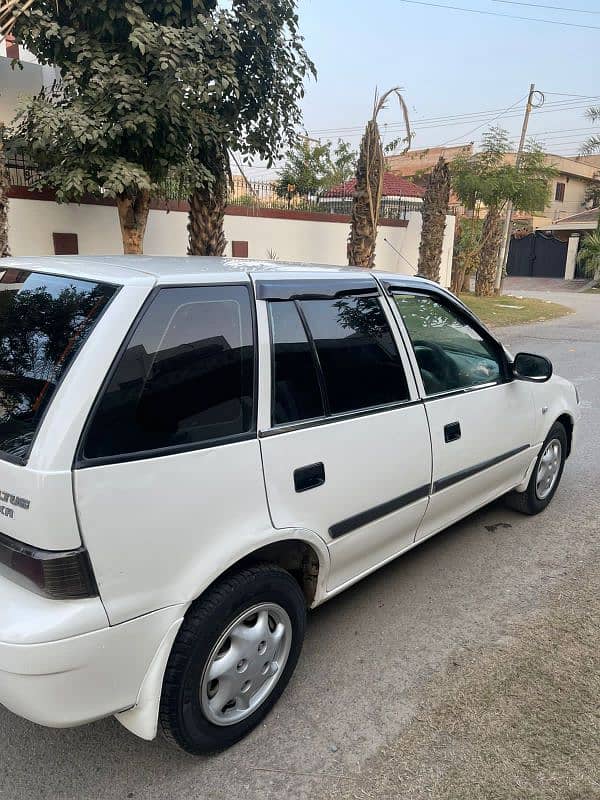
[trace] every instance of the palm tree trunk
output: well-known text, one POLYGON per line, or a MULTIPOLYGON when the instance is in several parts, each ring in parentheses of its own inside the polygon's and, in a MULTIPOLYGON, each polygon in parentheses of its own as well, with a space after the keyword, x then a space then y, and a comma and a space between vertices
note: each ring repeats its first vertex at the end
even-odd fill
POLYGON ((440 277, 440 268, 446 219, 450 194, 450 173, 445 159, 441 155, 430 175, 422 206, 422 224, 421 239, 419 248, 418 275, 439 283, 440 277))
POLYGON ((227 200, 227 177, 224 172, 219 172, 212 187, 196 188, 191 195, 189 201, 190 207, 188 229, 189 238, 188 251, 189 255, 220 256, 224 254, 227 242, 224 231, 224 219, 227 200))
POLYGON ((134 195, 126 193, 118 195, 116 199, 122 236, 124 254, 142 254, 144 237, 150 208, 150 192, 146 190, 140 190, 134 195))
POLYGON ((358 266, 370 269, 374 267, 375 251, 378 230, 385 164, 385 159, 377 119, 379 113, 385 107, 387 99, 393 94, 397 97, 402 111, 406 130, 406 146, 404 153, 410 146, 412 135, 409 122, 407 106, 400 92, 400 87, 394 87, 379 97, 376 91, 372 117, 367 124, 360 146, 360 150, 356 170, 356 186, 352 202, 351 227, 347 248, 348 262, 350 266, 358 266))
POLYGON ((2 140, 4 129, 0 124, 0 258, 10 256, 10 251, 8 239, 8 198, 7 194, 8 184, 8 178, 5 166, 5 161, 2 140))
POLYGON ((485 218, 482 233, 482 241, 479 266, 476 273, 475 292, 476 296, 493 296, 495 292, 495 283, 497 271, 497 265, 502 236, 502 220, 500 209, 496 207, 490 207, 485 218))
POLYGON ((348 262, 350 266, 356 266, 372 269, 374 265, 375 253, 383 180, 383 174, 385 161, 377 121, 373 119, 368 122, 361 144, 356 173, 356 185, 352 201, 350 236, 348 242, 348 262))

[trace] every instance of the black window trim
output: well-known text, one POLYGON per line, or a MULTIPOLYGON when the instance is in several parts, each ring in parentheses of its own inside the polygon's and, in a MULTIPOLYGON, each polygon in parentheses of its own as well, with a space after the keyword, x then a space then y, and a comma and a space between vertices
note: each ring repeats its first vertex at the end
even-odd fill
POLYGON ((0 449, 0 460, 25 468, 28 464, 36 442, 50 408, 55 400, 56 396, 76 359, 80 356, 81 352, 93 331, 123 287, 123 285, 101 279, 94 279, 71 274, 63 274, 45 271, 33 268, 25 271, 39 275, 46 275, 57 278, 61 278, 107 286, 113 288, 115 291, 89 329, 86 337, 76 354, 76 358, 71 360, 55 385, 52 399, 45 407, 33 436, 28 452, 27 457, 23 458, 4 451, 0 449))
POLYGON ((333 413, 329 416, 321 416, 289 423, 282 423, 263 430, 259 430, 258 434, 259 438, 267 438, 273 436, 292 432, 308 428, 331 424, 365 416, 392 411, 412 406, 420 405, 424 402, 421 398, 378 405, 352 411, 333 413))
MULTIPOLYGON (((258 432, 259 439, 267 437, 354 418, 416 405, 422 402, 421 397, 411 398, 410 382, 406 380, 409 396, 407 400, 391 402, 343 412, 331 412, 327 392, 324 375, 313 336, 299 301, 303 299, 336 299, 329 296, 315 297, 309 295, 292 298, 267 298, 267 303, 282 301, 293 302, 298 314, 311 350, 325 412, 322 416, 286 423, 273 423, 273 414, 275 403, 275 389, 273 375, 275 361, 273 336, 269 319, 270 358, 271 402, 270 415, 271 427, 258 432)), ((394 334, 393 324, 397 324, 393 316, 391 320, 386 312, 384 297, 378 292, 370 296, 378 297, 384 317, 389 327, 402 368, 406 374, 406 369, 397 337, 394 334)), ((352 292, 337 293, 336 297, 346 296, 351 297, 365 297, 363 293, 352 292)), ((403 339, 399 336, 402 348, 407 351, 403 339)), ((414 383, 418 393, 418 383, 414 383)), ((257 293, 258 299, 264 299, 257 293)), ((409 358, 409 365, 412 370, 409 358)))
MULTIPOLYGON (((454 389, 427 395, 419 368, 417 386, 420 396, 424 402, 460 395, 491 388, 511 382, 513 378, 506 353, 500 341, 496 339, 481 321, 459 300, 454 298, 447 293, 434 288, 413 286, 405 286, 382 280, 385 289, 393 301, 394 295, 420 295, 428 297, 449 310, 471 327, 475 329, 484 340, 491 344, 498 358, 501 369, 501 375, 499 380, 482 384, 454 389), (419 387, 419 381, 423 388, 422 393, 419 387)), ((409 346, 411 359, 417 363, 413 343, 399 308, 398 314, 406 331, 409 346)))
POLYGON ((151 290, 137 313, 118 350, 92 404, 78 441, 72 466, 73 470, 84 469, 104 465, 151 459, 257 439, 258 399, 258 339, 255 298, 251 280, 219 283, 209 282, 187 284, 159 284, 151 290), (250 430, 246 432, 201 442, 169 446, 122 454, 92 458, 85 457, 83 449, 89 428, 102 399, 119 365, 123 355, 147 311, 159 293, 165 289, 225 288, 228 287, 243 287, 248 291, 253 342, 253 399, 252 422, 250 430))
POLYGON ((380 296, 381 292, 378 284, 374 277, 346 277, 340 278, 320 278, 316 277, 295 279, 291 278, 273 279, 257 279, 256 284, 256 296, 258 300, 273 301, 308 300, 318 300, 335 299, 351 296, 380 296))

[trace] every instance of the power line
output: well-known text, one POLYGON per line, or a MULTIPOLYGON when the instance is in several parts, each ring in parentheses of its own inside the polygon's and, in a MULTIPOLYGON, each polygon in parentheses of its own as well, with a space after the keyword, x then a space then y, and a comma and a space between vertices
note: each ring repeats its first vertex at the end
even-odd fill
POLYGON ((579 9, 550 5, 525 2, 518 2, 515 0, 493 0, 493 2, 501 3, 510 5, 525 6, 536 8, 550 9, 567 12, 582 13, 596 15, 600 14, 600 11, 596 11, 587 9, 579 9))
POLYGON ((450 139, 442 143, 440 146, 443 147, 462 138, 462 139, 466 138, 476 131, 500 119, 511 110, 525 99, 528 96, 526 95, 520 98, 498 115, 489 120, 486 120, 476 127, 461 135, 450 139))
MULTIPOLYGON (((467 112, 460 114, 416 119, 410 127, 415 130, 423 130, 451 126, 463 123, 477 122, 484 117, 498 112, 504 113, 506 109, 496 109, 473 112, 467 112)), ((546 113, 551 111, 574 110, 588 107, 588 103, 583 104, 579 102, 582 98, 589 101, 599 100, 600 96, 579 96, 574 99, 550 102, 545 104, 546 113)), ((356 125, 333 128, 311 129, 310 133, 328 138, 338 135, 348 135, 355 130, 361 137, 364 132, 364 125, 356 125)), ((403 128, 403 123, 385 123, 386 130, 392 130, 398 128, 403 128)))
POLYGON ((596 30, 600 30, 600 26, 587 25, 578 23, 561 22, 556 20, 551 20, 543 18, 534 18, 505 14, 477 9, 472 9, 429 2, 422 0, 399 0, 400 2, 434 8, 438 8, 478 14, 530 22, 540 22, 545 24, 549 24, 572 27, 596 30))

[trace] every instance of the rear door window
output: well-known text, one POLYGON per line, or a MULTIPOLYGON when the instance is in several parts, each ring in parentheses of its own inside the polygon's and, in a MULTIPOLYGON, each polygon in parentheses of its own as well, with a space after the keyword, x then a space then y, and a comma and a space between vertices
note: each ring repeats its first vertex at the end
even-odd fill
POLYGON ((403 366, 390 328, 378 297, 348 297, 334 300, 303 300, 299 303, 314 342, 318 359, 324 378, 327 399, 330 412, 334 414, 405 401, 409 399, 409 391, 403 366))
POLYGON ((142 457, 152 452, 185 450, 238 439, 255 430, 254 397, 254 343, 250 296, 246 286, 211 286, 161 289, 154 297, 130 339, 99 402, 88 429, 83 450, 84 459, 142 457))
POLYGON ((117 290, 114 286, 75 278, 11 269, 0 274, 0 457, 22 464, 26 462, 42 418, 52 399, 59 382, 75 358, 85 340, 117 290))
POLYGON ((273 383, 272 400, 272 425, 283 424, 322 416, 325 412, 323 396, 320 388, 316 362, 313 356, 312 348, 295 303, 290 301, 268 303, 273 355, 272 378, 273 383))

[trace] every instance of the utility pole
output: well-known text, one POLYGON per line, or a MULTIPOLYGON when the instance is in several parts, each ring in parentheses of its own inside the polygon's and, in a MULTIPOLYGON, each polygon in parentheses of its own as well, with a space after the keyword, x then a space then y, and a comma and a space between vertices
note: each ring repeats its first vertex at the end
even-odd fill
MULTIPOLYGON (((508 201, 506 209, 506 215, 503 236, 503 245, 499 256, 497 273, 495 286, 497 293, 500 293, 504 274, 507 262, 512 232, 512 215, 513 209, 512 202, 508 201)), ((535 93, 535 86, 532 82, 530 86, 522 128, 520 141, 515 160, 515 168, 518 168, 524 147, 530 114, 533 107, 533 97, 535 93)))

